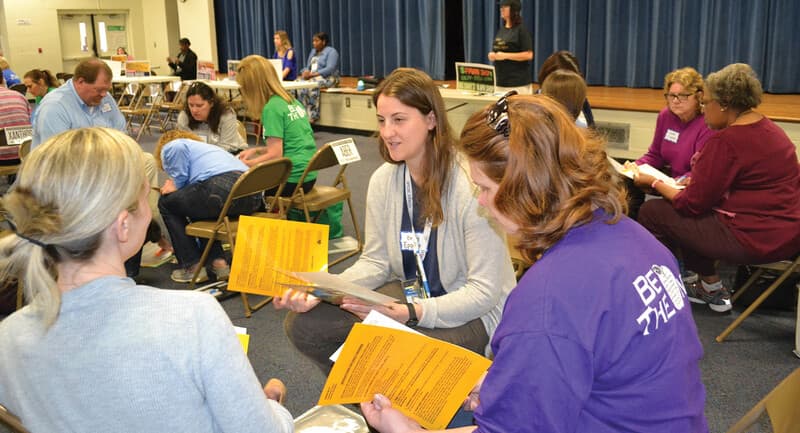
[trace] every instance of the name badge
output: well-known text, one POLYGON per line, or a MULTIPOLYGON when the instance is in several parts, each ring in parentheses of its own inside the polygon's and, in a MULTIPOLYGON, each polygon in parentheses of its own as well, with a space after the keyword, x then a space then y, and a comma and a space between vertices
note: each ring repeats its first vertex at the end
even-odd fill
POLYGON ((668 129, 664 137, 665 140, 675 143, 677 143, 680 134, 676 131, 669 129, 668 129))
POLYGON ((417 245, 417 241, 413 232, 400 232, 400 242, 401 250, 406 251, 415 251, 417 245))
POLYGON ((103 113, 107 113, 107 112, 111 111, 111 107, 109 103, 106 103, 102 105, 101 110, 103 113))

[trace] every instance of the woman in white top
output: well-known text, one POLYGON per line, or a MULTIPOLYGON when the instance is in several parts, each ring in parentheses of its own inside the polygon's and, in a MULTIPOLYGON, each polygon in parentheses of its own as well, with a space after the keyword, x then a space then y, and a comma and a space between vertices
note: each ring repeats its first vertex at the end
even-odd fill
POLYGON ((201 82, 193 82, 188 89, 186 103, 178 118, 177 124, 179 129, 193 132, 199 136, 207 143, 217 145, 235 155, 247 148, 247 141, 239 132, 239 124, 234 110, 225 102, 220 99, 212 88, 201 82))

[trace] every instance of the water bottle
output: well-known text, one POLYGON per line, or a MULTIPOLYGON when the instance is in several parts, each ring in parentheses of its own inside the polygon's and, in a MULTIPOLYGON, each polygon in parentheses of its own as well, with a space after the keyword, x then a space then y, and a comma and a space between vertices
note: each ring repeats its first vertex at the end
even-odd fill
POLYGON ((363 81, 364 80, 358 80, 357 85, 357 89, 358 91, 362 91, 365 90, 365 85, 363 81))

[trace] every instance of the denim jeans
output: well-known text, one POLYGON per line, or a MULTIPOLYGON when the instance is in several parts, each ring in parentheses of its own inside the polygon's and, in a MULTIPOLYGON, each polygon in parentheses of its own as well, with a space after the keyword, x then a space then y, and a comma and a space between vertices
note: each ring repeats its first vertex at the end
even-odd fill
MULTIPOLYGON (((158 202, 158 207, 171 238, 175 254, 181 267, 186 268, 196 264, 200 259, 206 241, 186 235, 185 230, 186 225, 193 221, 204 220, 215 220, 219 215, 232 187, 242 173, 235 171, 214 176, 204 181, 188 185, 172 193, 161 196, 158 202)), ((251 196, 238 199, 233 202, 227 213, 228 217, 233 217, 254 212, 259 208, 262 202, 262 194, 256 194, 251 196)), ((224 256, 220 243, 215 241, 210 251, 209 260, 213 260, 224 256)))

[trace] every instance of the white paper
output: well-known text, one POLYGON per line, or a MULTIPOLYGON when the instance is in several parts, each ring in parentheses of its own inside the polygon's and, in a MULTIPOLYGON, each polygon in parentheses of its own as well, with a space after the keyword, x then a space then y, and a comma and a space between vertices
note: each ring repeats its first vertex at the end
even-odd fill
POLYGON ((288 275, 305 283, 290 282, 288 281, 284 282, 278 281, 278 283, 294 289, 305 290, 313 295, 333 303, 339 303, 334 298, 340 298, 344 296, 350 296, 375 305, 381 305, 398 301, 394 298, 373 290, 354 284, 342 278, 338 275, 332 274, 325 272, 291 272, 279 271, 288 275))
MULTIPOLYGON (((364 324, 372 325, 401 330, 412 333, 422 335, 421 333, 373 309, 365 318, 362 322, 364 324)), ((335 362, 343 349, 344 345, 343 343, 330 357, 331 361, 335 362)))
MULTIPOLYGON (((674 179, 668 176, 659 170, 645 163, 637 166, 640 173, 650 175, 662 181, 669 186, 675 189, 684 189, 685 185, 678 185, 674 179)), ((607 156, 608 161, 617 172, 631 179, 635 178, 633 170, 625 168, 626 167, 609 156, 607 156)))

